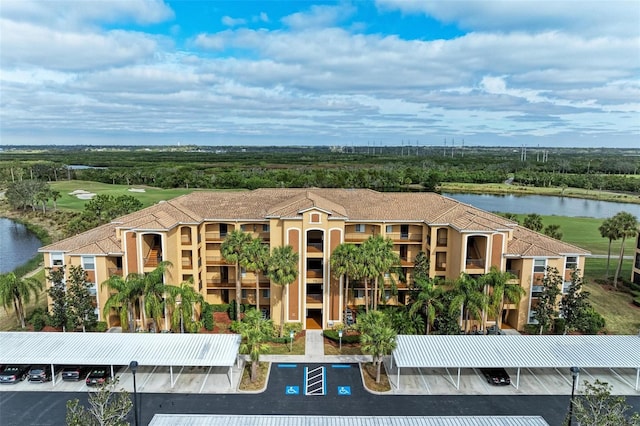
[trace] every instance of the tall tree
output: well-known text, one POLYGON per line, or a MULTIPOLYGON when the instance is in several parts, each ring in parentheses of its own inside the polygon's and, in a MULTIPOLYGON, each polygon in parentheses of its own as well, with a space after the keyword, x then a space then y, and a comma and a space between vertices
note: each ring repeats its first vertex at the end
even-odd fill
POLYGON ((253 238, 246 246, 240 260, 240 265, 248 271, 253 272, 255 276, 255 284, 256 288, 255 292, 256 302, 256 310, 260 312, 260 296, 259 292, 260 274, 266 272, 269 259, 269 247, 259 238, 253 238))
POLYGON ((371 304, 373 309, 377 309, 378 293, 378 282, 380 277, 391 270, 392 266, 400 263, 398 255, 393 252, 393 241, 389 238, 384 238, 380 235, 374 235, 365 240, 360 247, 360 253, 357 267, 358 271, 363 277, 365 281, 365 301, 367 312, 370 304, 368 298, 368 284, 370 280, 374 280, 374 290, 371 304))
POLYGON ((204 297, 193 287, 193 279, 183 282, 178 286, 166 285, 165 288, 167 295, 168 304, 171 308, 171 330, 179 330, 182 334, 186 330, 191 333, 197 333, 199 324, 195 319, 195 305, 199 303, 201 312, 204 312, 203 306, 205 302, 204 297))
POLYGON ((539 328, 539 334, 543 334, 544 331, 549 329, 557 315, 557 306, 558 298, 561 292, 563 280, 556 267, 547 267, 542 282, 542 290, 534 316, 534 319, 537 320, 539 328))
POLYGON ((24 329, 26 327, 25 320, 26 313, 24 305, 30 302, 32 297, 37 301, 44 285, 34 278, 19 278, 12 272, 4 274, 0 275, 0 301, 5 310, 8 310, 12 305, 15 313, 18 324, 24 329))
POLYGON ((267 275, 274 284, 281 287, 280 302, 280 314, 281 312, 279 336, 283 337, 285 313, 285 290, 287 286, 297 279, 298 275, 298 269, 299 255, 294 251, 291 245, 274 247, 271 254, 267 268, 267 275))
POLYGON ((273 329, 273 325, 272 321, 263 319, 260 310, 250 309, 244 313, 243 320, 237 323, 237 331, 242 337, 242 342, 240 347, 240 351, 249 354, 251 361, 251 369, 250 380, 254 383, 258 377, 257 377, 260 355, 268 352, 269 348, 267 344, 268 340, 272 337, 273 329))
POLYGON ((605 219, 598 229, 602 237, 608 239, 608 249, 606 269, 605 275, 605 279, 609 279, 609 271, 611 255, 611 251, 612 241, 617 240, 620 236, 618 230, 615 226, 612 218, 607 218, 609 219, 605 219))
POLYGON ((640 425, 640 413, 631 411, 632 407, 626 402, 625 396, 615 396, 611 394, 612 387, 606 383, 597 380, 592 384, 585 380, 583 393, 573 400, 573 413, 578 424, 582 425, 605 426, 636 426, 640 425))
POLYGON ((156 332, 160 330, 160 322, 165 310, 165 298, 167 291, 167 286, 164 282, 164 275, 167 269, 172 266, 167 260, 159 263, 155 269, 148 273, 138 275, 138 279, 142 281, 142 287, 143 289, 142 296, 144 311, 147 318, 151 318, 153 323, 153 328, 156 332))
POLYGON ((372 355, 374 365, 376 368, 376 383, 380 382, 382 363, 385 355, 389 355, 392 350, 396 348, 396 339, 397 335, 389 319, 385 313, 380 311, 371 311, 360 316, 357 327, 361 334, 360 340, 363 353, 372 355))
POLYGON ((563 234, 560 228, 560 225, 554 224, 550 224, 543 228, 543 233, 548 236, 555 239, 560 240, 562 239, 563 234))
POLYGON ((60 328, 65 331, 69 322, 69 313, 67 307, 67 297, 65 279, 65 267, 57 267, 55 268, 47 268, 47 279, 51 284, 47 291, 48 294, 51 299, 51 308, 49 316, 50 325, 56 328, 60 328))
POLYGON ((464 331, 468 333, 468 321, 472 317, 480 320, 483 310, 488 306, 488 299, 483 290, 483 285, 466 273, 462 273, 458 279, 454 283, 454 289, 455 295, 451 303, 450 308, 451 312, 462 310, 464 321, 464 331))
POLYGON ((583 281, 577 270, 571 272, 571 283, 566 294, 563 295, 561 299, 560 306, 565 322, 565 327, 564 334, 572 330, 581 328, 581 322, 585 315, 587 309, 591 307, 588 301, 589 292, 582 290, 583 281))
POLYGON ((434 281, 419 274, 414 281, 414 288, 412 292, 412 303, 410 309, 410 313, 414 313, 421 312, 424 316, 426 320, 425 334, 429 335, 430 329, 434 323, 438 310, 444 309, 441 300, 441 297, 443 292, 442 287, 437 286, 434 281))
POLYGON ((614 287, 617 288, 617 283, 624 258, 624 244, 627 237, 631 238, 635 236, 638 230, 638 222, 636 217, 627 212, 618 212, 613 218, 613 226, 616 228, 621 239, 620 251, 617 268, 614 277, 614 287))
POLYGON ((85 408, 78 399, 68 400, 66 406, 66 426, 128 426, 127 417, 132 408, 133 404, 129 393, 123 389, 116 391, 117 379, 107 384, 100 387, 98 391, 89 393, 89 409, 85 408))
POLYGON ((486 291, 489 296, 488 303, 488 310, 496 317, 498 325, 500 325, 505 299, 509 299, 513 303, 518 303, 525 292, 521 286, 507 283, 515 276, 509 272, 502 272, 496 266, 491 266, 489 273, 485 274, 480 277, 481 284, 485 287, 486 291))
POLYGON ((89 290, 91 283, 87 282, 86 272, 81 266, 71 266, 69 270, 69 277, 66 282, 67 315, 68 317, 67 321, 71 329, 74 330, 81 328, 83 332, 94 327, 97 322, 97 316, 92 301, 92 297, 89 290))
POLYGON ((344 316, 346 312, 348 301, 348 296, 349 282, 350 278, 357 278, 358 247, 353 244, 347 243, 343 243, 338 245, 331 254, 330 263, 331 270, 334 276, 338 279, 344 276, 344 286, 342 311, 344 316))
POLYGON ((127 329, 131 332, 135 332, 136 306, 144 292, 144 287, 143 282, 138 274, 133 273, 124 278, 118 275, 113 275, 101 284, 102 287, 106 287, 113 292, 106 301, 103 310, 103 316, 107 319, 112 308, 117 311, 120 317, 121 326, 123 331, 127 329))
POLYGON ((241 284, 240 263, 243 258, 243 255, 252 239, 251 235, 240 230, 234 230, 227 235, 221 246, 221 253, 224 259, 227 261, 235 264, 235 297, 237 309, 236 310, 236 320, 240 321, 241 291, 241 284))

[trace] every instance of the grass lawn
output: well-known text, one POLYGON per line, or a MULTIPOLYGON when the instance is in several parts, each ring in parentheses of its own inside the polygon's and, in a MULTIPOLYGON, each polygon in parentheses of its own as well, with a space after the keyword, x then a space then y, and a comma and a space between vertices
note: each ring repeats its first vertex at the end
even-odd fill
POLYGON ((293 343, 291 351, 290 348, 290 344, 272 343, 268 343, 269 347, 268 354, 273 355, 305 355, 306 337, 300 334, 295 337, 293 343))
MULTIPOLYGON (((162 200, 167 200, 195 191, 192 189, 164 189, 140 186, 115 185, 89 181, 83 181, 73 180, 67 181, 50 182, 51 189, 57 190, 61 193, 61 197, 57 202, 58 208, 81 211, 88 200, 80 200, 76 196, 68 194, 76 190, 82 190, 97 194, 110 195, 114 196, 129 195, 134 197, 141 201, 145 208, 162 200), (133 192, 128 190, 131 188, 144 189, 146 192, 133 192)), ((48 204, 53 207, 51 200, 48 204)))

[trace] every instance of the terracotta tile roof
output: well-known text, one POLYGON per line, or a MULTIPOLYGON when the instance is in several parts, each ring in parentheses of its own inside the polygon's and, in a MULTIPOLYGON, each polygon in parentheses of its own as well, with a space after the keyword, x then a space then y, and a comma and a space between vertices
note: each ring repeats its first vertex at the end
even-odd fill
POLYGON ((512 239, 508 242, 506 255, 517 255, 526 257, 535 256, 562 256, 567 254, 586 255, 591 254, 588 251, 568 243, 563 242, 531 230, 521 226, 517 226, 514 230, 512 239))
POLYGON ((461 231, 494 232, 514 228, 514 237, 508 244, 508 253, 529 256, 553 256, 565 253, 588 254, 585 250, 528 230, 500 216, 434 193, 383 193, 366 189, 342 189, 311 188, 307 189, 260 189, 252 191, 197 191, 116 219, 112 224, 102 226, 71 238, 42 248, 41 251, 75 251, 90 250, 92 254, 122 251, 115 237, 115 228, 167 230, 183 223, 201 223, 205 221, 244 220, 266 220, 270 217, 296 217, 303 211, 314 207, 330 212, 331 216, 344 218, 349 221, 423 222, 429 224, 449 225, 461 231))

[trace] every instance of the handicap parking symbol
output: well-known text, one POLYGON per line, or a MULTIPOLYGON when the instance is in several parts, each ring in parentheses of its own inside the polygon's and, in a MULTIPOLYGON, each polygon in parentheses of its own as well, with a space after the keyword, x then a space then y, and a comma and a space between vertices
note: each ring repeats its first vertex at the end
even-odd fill
POLYGON ((338 395, 345 396, 349 396, 351 395, 351 391, 350 386, 338 386, 338 395))
POLYGON ((299 395, 300 391, 299 390, 299 386, 288 386, 290 385, 286 386, 285 393, 287 395, 299 395))

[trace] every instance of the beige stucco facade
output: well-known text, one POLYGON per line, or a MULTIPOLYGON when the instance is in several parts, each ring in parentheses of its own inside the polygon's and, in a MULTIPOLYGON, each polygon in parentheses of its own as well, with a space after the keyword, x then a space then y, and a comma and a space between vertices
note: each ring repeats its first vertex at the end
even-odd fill
MULTIPOLYGON (((531 313, 535 308, 538 281, 546 266, 553 266, 568 278, 571 268, 583 269, 587 251, 526 229, 507 219, 432 193, 380 193, 368 190, 318 189, 266 189, 248 192, 198 192, 161 203, 115 220, 109 224, 42 248, 46 266, 79 265, 84 267, 95 286, 97 313, 112 326, 118 324, 117 314, 103 318, 102 309, 110 291, 100 284, 111 276, 152 271, 162 260, 172 264, 165 274, 165 282, 174 285, 192 279, 195 287, 210 304, 228 303, 235 299, 235 265, 227 263, 221 255, 220 247, 226 236, 234 230, 242 230, 261 240, 271 248, 289 244, 299 255, 298 278, 286 287, 284 301, 280 296, 282 289, 261 275, 257 292, 254 272, 241 271, 241 302, 254 305, 258 296, 261 309, 278 323, 283 307, 286 322, 300 322, 303 328, 329 327, 344 320, 343 303, 355 309, 364 303, 364 284, 353 280, 347 295, 343 283, 330 269, 331 252, 341 243, 360 244, 372 235, 380 235, 393 241, 394 250, 401 259, 401 275, 393 274, 385 277, 385 304, 409 303, 414 261, 419 252, 427 253, 430 263, 430 277, 454 280, 464 272, 474 276, 487 273, 493 265, 502 271, 510 271, 517 277, 511 282, 522 286, 526 294, 518 304, 505 305, 501 318, 489 318, 489 324, 496 322, 519 329, 531 321, 531 313), (397 295, 389 291, 391 279, 397 284, 397 295)), ((138 327, 147 327, 141 317, 138 327)))

